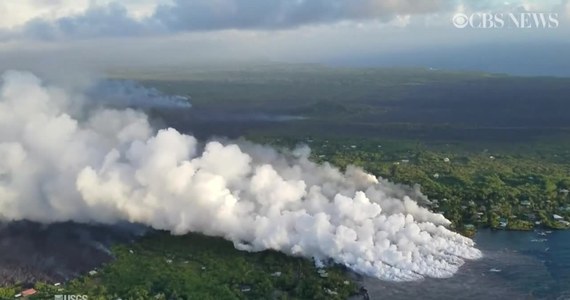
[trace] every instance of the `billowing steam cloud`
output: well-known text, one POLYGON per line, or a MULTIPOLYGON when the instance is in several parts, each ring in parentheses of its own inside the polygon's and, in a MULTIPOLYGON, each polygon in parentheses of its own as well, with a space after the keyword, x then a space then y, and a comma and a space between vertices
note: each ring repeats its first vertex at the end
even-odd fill
POLYGON ((39 79, 28 73, 9 72, 4 75, 0 98, 0 219, 11 220, 25 219, 43 222, 72 221, 111 223, 123 220, 145 224, 177 234, 198 232, 231 240, 237 248, 249 251, 273 249, 289 254, 325 260, 330 259, 357 272, 388 280, 415 280, 427 277, 451 277, 465 259, 475 259, 481 256, 471 240, 450 231, 442 226, 450 223, 442 216, 420 207, 410 198, 420 196, 415 192, 373 177, 356 168, 349 168, 343 173, 328 164, 318 165, 308 160, 308 149, 301 148, 286 156, 268 147, 247 143, 234 144, 213 141, 201 146, 194 137, 182 134, 173 129, 152 130, 144 114, 131 110, 96 110, 80 121, 68 109, 77 97, 57 88, 42 85, 39 79))

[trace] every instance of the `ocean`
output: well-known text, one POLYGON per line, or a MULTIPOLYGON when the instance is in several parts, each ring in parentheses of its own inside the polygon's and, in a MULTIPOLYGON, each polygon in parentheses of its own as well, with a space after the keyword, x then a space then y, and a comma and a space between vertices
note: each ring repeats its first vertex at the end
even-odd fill
POLYGON ((445 279, 427 279, 417 282, 402 283, 398 282, 385 282, 370 278, 363 278, 362 283, 366 288, 371 299, 561 299, 570 299, 570 231, 560 231, 546 232, 542 231, 526 232, 480 230, 474 238, 479 249, 483 251, 484 257, 479 260, 466 262, 455 276, 445 279))

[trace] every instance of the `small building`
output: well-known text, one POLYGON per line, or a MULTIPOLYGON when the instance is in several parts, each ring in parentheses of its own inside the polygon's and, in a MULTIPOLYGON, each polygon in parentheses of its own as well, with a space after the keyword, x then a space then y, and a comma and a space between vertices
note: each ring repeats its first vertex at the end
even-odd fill
POLYGON ((403 159, 402 161, 401 159, 401 162, 406 164, 410 162, 411 161, 407 159, 403 159))
POLYGON ((499 226, 502 228, 506 228, 508 225, 508 220, 504 218, 501 218, 499 222, 499 226))
POLYGON ((252 290, 251 286, 247 285, 240 285, 240 291, 246 293, 246 292, 250 292, 252 290))
POLYGON ((87 273, 92 276, 97 275, 97 271, 96 270, 92 270, 87 273))
POLYGON ((32 288, 22 291, 21 295, 24 297, 27 297, 35 294, 38 292, 35 289, 32 288))
POLYGON ((468 224, 464 225, 464 228, 468 230, 473 230, 475 229, 475 225, 471 224, 468 224))
POLYGON ((527 200, 524 200, 519 203, 523 206, 527 206, 527 207, 531 205, 531 202, 527 200))
POLYGON ((450 160, 447 156, 446 159, 445 157, 443 161, 446 163, 449 163, 450 161, 450 160))
POLYGON ((435 173, 433 176, 433 178, 437 179, 440 178, 440 174, 439 173, 435 173))
POLYGON ((338 295, 338 292, 332 290, 327 288, 325 288, 325 292, 329 295, 334 296, 338 295))
POLYGON ((319 273, 320 277, 324 278, 328 278, 328 276, 329 276, 327 271, 323 269, 319 269, 317 272, 319 273))
POLYGON ((276 272, 275 272, 270 275, 273 277, 280 277, 282 274, 282 272, 278 272, 280 271, 276 272))
POLYGON ((559 221, 560 220, 564 220, 564 217, 561 216, 556 214, 553 214, 553 217, 554 219, 559 221))

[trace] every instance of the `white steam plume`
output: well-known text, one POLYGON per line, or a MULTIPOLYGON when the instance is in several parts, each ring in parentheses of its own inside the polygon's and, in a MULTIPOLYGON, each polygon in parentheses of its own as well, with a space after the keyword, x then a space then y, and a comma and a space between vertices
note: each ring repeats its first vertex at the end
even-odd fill
POLYGON ((4 75, 0 98, 0 219, 48 222, 67 221, 112 223, 123 220, 145 224, 177 234, 197 232, 229 239, 237 248, 249 251, 273 249, 289 254, 325 260, 330 259, 360 273, 388 280, 415 280, 427 277, 451 277, 466 259, 475 259, 481 256, 471 240, 442 227, 450 223, 442 215, 432 213, 416 204, 401 187, 376 178, 350 166, 344 174, 328 164, 318 165, 308 160, 308 149, 299 149, 291 155, 283 155, 268 147, 247 143, 234 144, 212 141, 201 147, 194 137, 182 134, 173 129, 152 130, 144 114, 131 110, 98 110, 89 113, 87 118, 80 120, 68 109, 76 97, 60 89, 42 85, 39 79, 28 73, 9 72, 4 75))

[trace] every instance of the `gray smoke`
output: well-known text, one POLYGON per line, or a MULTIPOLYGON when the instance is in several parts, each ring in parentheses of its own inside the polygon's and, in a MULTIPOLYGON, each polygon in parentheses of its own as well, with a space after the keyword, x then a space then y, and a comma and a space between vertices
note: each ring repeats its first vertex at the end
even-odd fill
POLYGON ((128 80, 104 80, 99 82, 88 90, 86 94, 89 99, 88 103, 91 104, 121 108, 133 107, 140 108, 190 108, 191 106, 189 97, 179 95, 175 96, 165 95, 155 88, 148 88, 141 85, 136 82, 128 80))
POLYGON ((177 234, 193 232, 222 237, 233 242, 236 248, 248 251, 277 250, 287 254, 337 262, 357 272, 387 280, 405 281, 431 277, 448 277, 453 275, 466 259, 475 259, 481 256, 471 240, 444 228, 450 221, 419 206, 412 198, 425 198, 416 190, 407 190, 350 166, 344 173, 329 164, 320 165, 309 161, 309 148, 300 148, 286 155, 268 147, 245 142, 239 144, 213 141, 201 146, 195 138, 170 128, 157 131, 150 126, 146 115, 131 109, 101 109, 90 112, 85 119, 78 119, 70 108, 77 97, 57 87, 47 86, 30 73, 9 72, 4 75, 0 95, 0 221, 27 220, 42 222, 59 222, 64 221, 114 223, 124 221, 143 224, 177 234))

